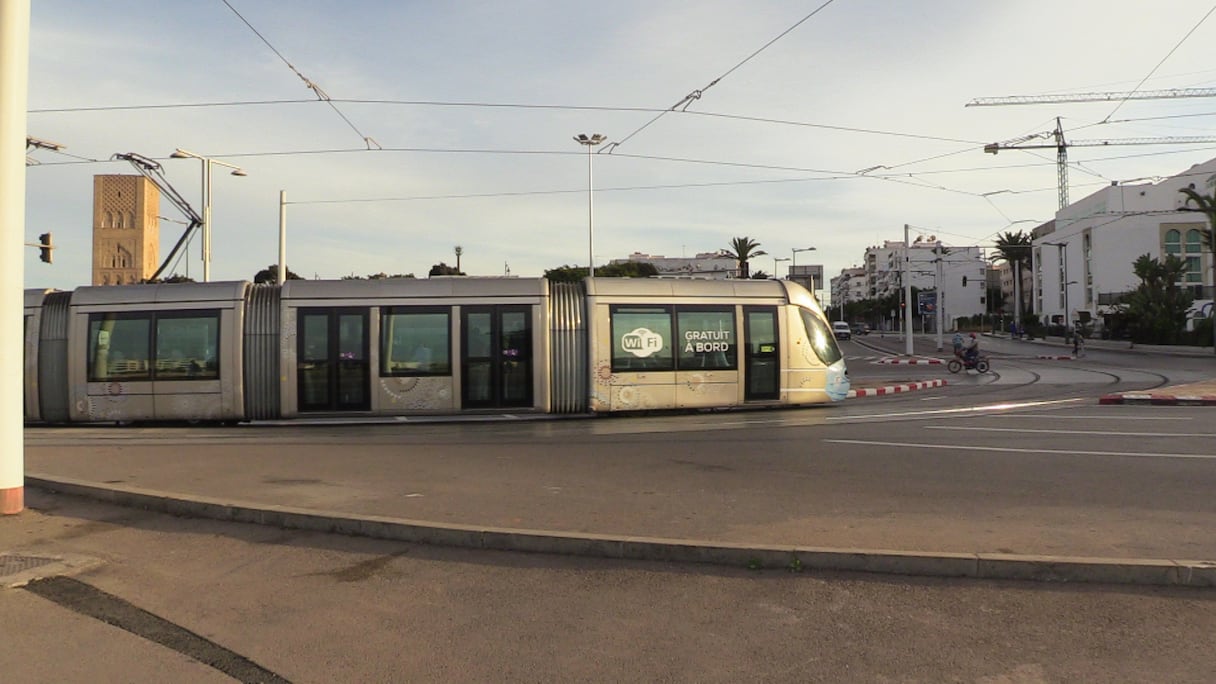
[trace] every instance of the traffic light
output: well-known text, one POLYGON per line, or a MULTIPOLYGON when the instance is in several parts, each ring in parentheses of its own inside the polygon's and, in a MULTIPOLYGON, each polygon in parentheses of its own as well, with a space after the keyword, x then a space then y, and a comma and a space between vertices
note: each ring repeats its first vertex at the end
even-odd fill
POLYGON ((962 286, 966 288, 968 281, 968 277, 964 274, 962 277, 962 286))
POLYGON ((52 241, 52 234, 50 232, 39 235, 40 260, 47 263, 52 263, 53 258, 52 251, 54 248, 52 241))

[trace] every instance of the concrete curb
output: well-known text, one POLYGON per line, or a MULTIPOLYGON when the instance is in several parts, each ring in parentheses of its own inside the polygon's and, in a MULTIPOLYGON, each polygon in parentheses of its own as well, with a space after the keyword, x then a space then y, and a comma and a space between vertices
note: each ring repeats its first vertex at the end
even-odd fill
POLYGON ((932 365, 945 363, 945 361, 939 358, 924 357, 912 358, 887 357, 874 362, 883 365, 932 365))
POLYGON ((931 380, 872 388, 865 388, 850 390, 848 394, 848 398, 854 398, 874 396, 880 396, 917 390, 942 387, 947 384, 945 380, 941 379, 931 380))
POLYGON ((571 533, 437 523, 220 500, 119 486, 102 486, 73 479, 27 474, 26 485, 52 492, 95 499, 113 504, 176 515, 442 546, 632 560, 710 564, 755 569, 842 571, 921 576, 1199 587, 1216 587, 1216 561, 1090 558, 974 553, 926 553, 889 550, 755 545, 697 540, 571 533))
POLYGON ((1149 405, 1172 406, 1216 406, 1216 396, 1205 395, 1197 396, 1130 393, 1128 394, 1115 394, 1100 396, 1099 405, 1149 405))

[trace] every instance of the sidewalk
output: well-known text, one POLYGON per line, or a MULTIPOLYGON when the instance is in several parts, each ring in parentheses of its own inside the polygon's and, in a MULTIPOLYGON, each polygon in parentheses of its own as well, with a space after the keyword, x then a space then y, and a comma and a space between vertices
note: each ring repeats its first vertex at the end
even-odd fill
MULTIPOLYGON (((1121 352, 1216 359, 1216 354, 1211 347, 1204 347, 1180 345, 1156 345, 1136 344, 1127 340, 1087 339, 1084 344, 1086 350, 1100 350, 1121 352)), ((998 332, 991 332, 982 334, 989 338, 1006 340, 1022 344, 1066 348, 1071 352, 1072 344, 1070 340, 1057 336, 1024 340, 1012 339, 1008 333, 998 332)))

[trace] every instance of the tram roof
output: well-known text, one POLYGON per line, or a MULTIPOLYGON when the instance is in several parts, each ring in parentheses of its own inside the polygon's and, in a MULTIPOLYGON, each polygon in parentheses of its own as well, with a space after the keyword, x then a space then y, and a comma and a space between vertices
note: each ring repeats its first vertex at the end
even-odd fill
POLYGON ((720 279, 625 278, 596 278, 585 280, 589 295, 614 297, 621 296, 685 298, 690 297, 720 297, 775 298, 788 299, 790 288, 801 288, 796 284, 788 281, 772 280, 720 279))
POLYGON ((206 283, 173 283, 100 286, 86 286, 77 288, 72 295, 71 304, 77 306, 120 304, 143 304, 180 302, 237 301, 243 299, 245 291, 251 284, 247 281, 225 281, 206 283))
POLYGON ((370 299, 393 298, 494 297, 545 296, 549 293, 547 280, 543 278, 521 278, 499 277, 487 278, 460 276, 444 276, 427 278, 391 278, 371 280, 291 280, 284 283, 282 292, 283 299, 370 299))

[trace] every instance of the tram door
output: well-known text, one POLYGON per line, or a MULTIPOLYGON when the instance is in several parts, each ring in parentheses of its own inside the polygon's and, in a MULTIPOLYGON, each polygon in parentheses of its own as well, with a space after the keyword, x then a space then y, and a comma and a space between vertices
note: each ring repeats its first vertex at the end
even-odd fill
POLYGON ((370 408, 368 345, 368 310, 364 308, 328 308, 324 309, 303 309, 299 311, 297 340, 298 406, 300 411, 364 411, 370 408))
POLYGON ((746 344, 745 349, 745 400, 755 400, 778 399, 780 390, 780 365, 777 311, 775 307, 744 307, 746 344))
POLYGON ((461 311, 462 406, 469 408, 525 407, 532 405, 533 372, 531 311, 529 306, 498 305, 465 307, 461 311))

